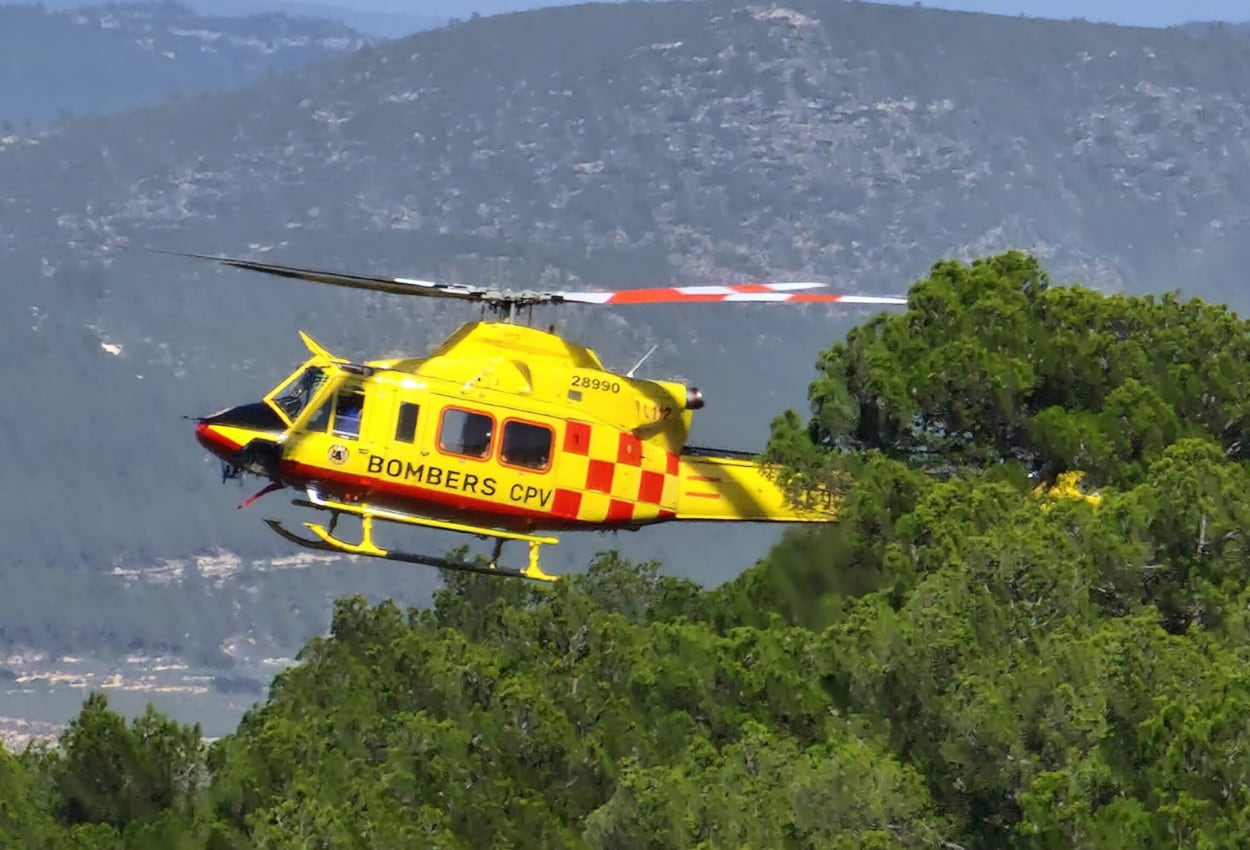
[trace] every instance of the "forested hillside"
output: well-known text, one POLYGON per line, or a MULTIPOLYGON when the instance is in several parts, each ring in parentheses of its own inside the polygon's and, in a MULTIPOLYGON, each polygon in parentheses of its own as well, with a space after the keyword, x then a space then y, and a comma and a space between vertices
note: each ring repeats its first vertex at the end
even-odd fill
POLYGON ((867 323, 824 353, 812 389, 812 416, 779 416, 770 450, 798 475, 848 475, 845 521, 830 529, 793 535, 741 578, 712 591, 606 554, 587 573, 551 588, 472 577, 454 577, 427 611, 341 600, 328 638, 314 640, 234 734, 206 748, 195 733, 151 715, 128 727, 94 696, 55 751, 0 758, 0 843, 38 847, 223 848, 391 847, 744 848, 1009 848, 1240 847, 1250 842, 1250 759, 1243 744, 1250 731, 1245 530, 1250 511, 1250 473, 1243 449, 1250 399, 1245 373, 1250 324, 1221 308, 1183 297, 1133 298, 1053 286, 1032 257, 1004 253, 967 266, 944 261, 912 289, 909 312, 867 323), (1059 472, 1087 469, 1100 499, 1061 498, 1033 492, 1059 472))

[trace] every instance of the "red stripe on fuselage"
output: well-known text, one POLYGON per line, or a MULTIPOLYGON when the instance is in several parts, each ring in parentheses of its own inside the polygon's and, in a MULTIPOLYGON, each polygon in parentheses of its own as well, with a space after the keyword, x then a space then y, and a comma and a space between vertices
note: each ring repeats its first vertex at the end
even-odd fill
MULTIPOLYGON (((330 468, 284 460, 279 470, 284 482, 301 489, 310 484, 337 489, 344 499, 367 502, 371 507, 386 508, 418 516, 524 531, 547 530, 573 530, 614 525, 632 525, 632 521, 621 523, 593 523, 564 517, 518 504, 498 502, 457 492, 416 485, 330 468)), ((554 507, 555 488, 551 488, 554 498, 549 504, 554 507)), ((506 491, 499 491, 498 495, 506 496, 506 491)))
POLYGON ((203 423, 196 423, 195 432, 197 440, 203 447, 215 455, 224 459, 229 459, 226 455, 232 456, 241 449, 241 445, 226 437, 210 425, 203 423))

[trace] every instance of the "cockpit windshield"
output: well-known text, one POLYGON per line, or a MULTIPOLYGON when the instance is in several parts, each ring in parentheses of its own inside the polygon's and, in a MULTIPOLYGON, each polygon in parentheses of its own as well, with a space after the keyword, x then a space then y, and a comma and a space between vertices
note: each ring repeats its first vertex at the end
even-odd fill
POLYGON ((325 380, 325 373, 320 367, 310 366, 297 373, 286 384, 273 394, 272 401, 291 421, 296 420, 313 398, 317 390, 325 380))

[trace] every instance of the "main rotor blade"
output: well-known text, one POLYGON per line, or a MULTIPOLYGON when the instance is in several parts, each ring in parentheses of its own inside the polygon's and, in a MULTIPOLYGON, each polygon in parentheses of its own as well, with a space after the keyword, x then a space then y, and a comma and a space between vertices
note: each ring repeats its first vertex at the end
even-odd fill
POLYGON ((908 300, 903 297, 851 295, 802 291, 826 286, 822 283, 808 282, 791 283, 761 283, 653 288, 611 291, 565 292, 552 293, 556 301, 593 304, 643 304, 707 302, 792 302, 796 303, 835 302, 844 303, 906 305, 908 300))
POLYGON ((338 286, 397 294, 416 295, 478 301, 489 301, 506 294, 464 284, 435 282, 401 277, 387 277, 330 271, 268 263, 245 259, 150 248, 138 248, 148 252, 211 261, 237 268, 288 278, 328 284, 338 286))
POLYGON ((330 271, 262 262, 248 259, 139 247, 148 252, 210 261, 241 269, 277 276, 364 290, 481 302, 497 306, 525 306, 548 303, 572 303, 598 305, 624 305, 703 302, 767 302, 905 305, 909 302, 903 297, 854 295, 809 292, 827 285, 819 282, 754 283, 646 288, 625 290, 555 291, 492 289, 473 285, 330 271))

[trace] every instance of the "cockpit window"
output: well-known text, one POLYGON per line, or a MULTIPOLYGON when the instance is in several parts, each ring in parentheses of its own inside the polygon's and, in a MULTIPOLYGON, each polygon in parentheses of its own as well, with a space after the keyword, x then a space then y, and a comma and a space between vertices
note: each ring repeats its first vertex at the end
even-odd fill
POLYGON ((333 433, 338 436, 354 439, 359 437, 361 425, 361 416, 363 409, 365 397, 363 392, 348 390, 338 392, 333 427, 333 433))
POLYGON ((329 425, 334 402, 334 398, 332 395, 327 397, 309 419, 305 427, 305 431, 314 432, 325 433, 329 425))
POLYGON ((352 439, 358 438, 361 430, 361 418, 365 404, 365 393, 358 388, 346 387, 326 397, 308 419, 303 428, 306 432, 326 433, 328 429, 336 436, 352 439), (329 428, 333 419, 333 428, 329 428))
POLYGON ((325 380, 323 369, 316 367, 308 367, 293 377, 275 396, 274 403, 293 421, 298 417, 311 401, 316 391, 325 380))

